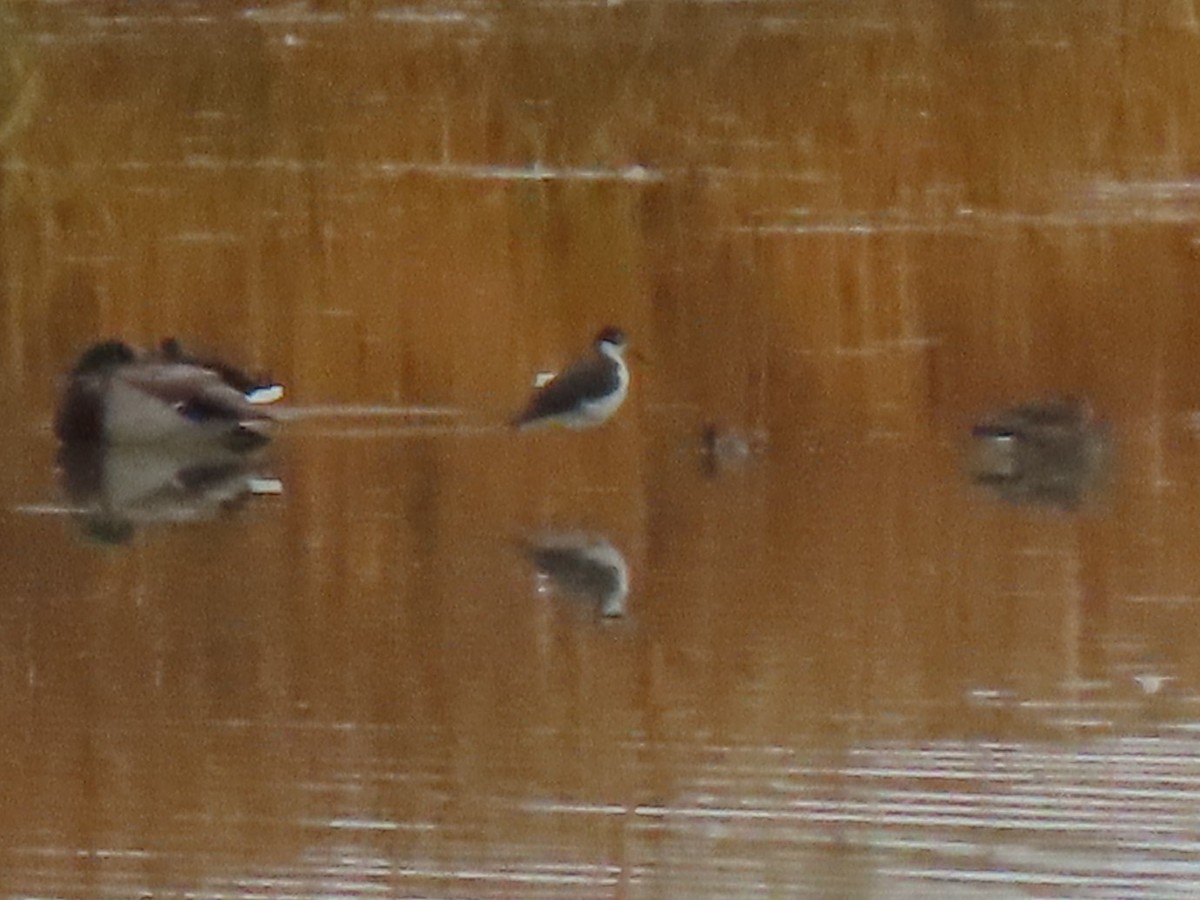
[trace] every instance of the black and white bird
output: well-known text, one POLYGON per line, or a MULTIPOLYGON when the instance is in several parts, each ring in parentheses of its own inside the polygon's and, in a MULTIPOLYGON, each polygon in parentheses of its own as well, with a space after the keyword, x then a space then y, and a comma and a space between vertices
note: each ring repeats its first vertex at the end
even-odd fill
POLYGON ((522 413, 512 420, 513 426, 522 429, 553 425, 580 429, 601 425, 613 415, 624 401, 629 388, 630 376, 624 357, 627 341, 622 330, 611 326, 603 329, 595 336, 593 353, 575 362, 536 390, 522 413))

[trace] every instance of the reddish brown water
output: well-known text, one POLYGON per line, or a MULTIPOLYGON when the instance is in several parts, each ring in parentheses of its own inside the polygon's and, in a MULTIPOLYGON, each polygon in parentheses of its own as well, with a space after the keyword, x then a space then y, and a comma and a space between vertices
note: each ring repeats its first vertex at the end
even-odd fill
POLYGON ((0 894, 27 897, 1191 897, 1199 887, 1200 781, 1199 410, 1200 58, 1194 4, 881 2, 631 3, 24 4, 0 11, 0 586, 0 894), (62 374, 86 342, 110 333, 147 343, 169 333, 280 377, 292 408, 269 451, 189 503, 172 502, 171 461, 111 457, 87 515, 64 489, 49 428, 62 374), (1077 510, 1007 503, 965 477, 968 428, 985 411, 1048 394, 1085 397, 1112 432, 1113 470, 1077 510), (625 327, 638 351, 630 401, 603 430, 516 435, 501 427, 540 369, 555 369, 609 321, 625 327), (625 562, 628 596, 580 597, 536 571, 524 541, 582 537, 625 562), (706 423, 750 436, 751 457, 715 466, 700 453, 706 423), (233 499, 252 473, 267 493, 233 499))

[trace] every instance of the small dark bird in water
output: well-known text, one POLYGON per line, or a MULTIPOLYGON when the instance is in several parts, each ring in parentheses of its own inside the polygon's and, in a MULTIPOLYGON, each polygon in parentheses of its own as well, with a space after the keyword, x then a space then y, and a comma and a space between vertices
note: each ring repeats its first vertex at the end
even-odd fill
POLYGON ((252 446, 268 439, 256 426, 272 418, 213 370, 193 363, 176 361, 139 353, 121 340, 108 340, 95 344, 82 354, 72 371, 56 417, 55 433, 63 443, 98 442, 113 444, 128 444, 212 439, 223 441, 230 445, 252 446))
POLYGON ((593 353, 577 361, 534 392, 524 411, 511 422, 516 428, 525 429, 549 425, 558 425, 574 429, 594 427, 606 422, 623 403, 628 391, 630 376, 624 357, 627 342, 622 330, 608 326, 595 336, 593 353))

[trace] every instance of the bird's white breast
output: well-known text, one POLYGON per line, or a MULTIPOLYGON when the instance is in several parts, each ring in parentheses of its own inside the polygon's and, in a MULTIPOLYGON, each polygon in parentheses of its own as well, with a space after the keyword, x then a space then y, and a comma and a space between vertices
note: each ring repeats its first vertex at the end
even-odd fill
POLYGON ((588 401, 581 405, 586 420, 580 423, 580 428, 601 423, 605 421, 614 414, 624 401, 628 392, 630 377, 627 365, 619 351, 605 349, 601 351, 616 364, 618 384, 617 389, 611 393, 595 400, 588 401))

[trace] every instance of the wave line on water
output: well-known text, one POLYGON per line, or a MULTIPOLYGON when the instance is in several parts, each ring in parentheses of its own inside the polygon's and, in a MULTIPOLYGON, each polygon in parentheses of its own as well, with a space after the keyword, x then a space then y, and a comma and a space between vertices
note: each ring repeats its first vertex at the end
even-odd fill
POLYGON ((655 183, 665 180, 665 172, 638 165, 619 167, 553 167, 537 162, 527 166, 516 166, 447 162, 386 162, 362 167, 365 176, 386 178, 413 175, 419 175, 489 181, 577 181, 600 182, 655 183))
POLYGON ((390 418, 409 417, 413 418, 432 417, 456 417, 465 414, 462 409, 454 407, 422 406, 352 405, 316 405, 314 406, 291 406, 274 411, 275 417, 281 420, 298 420, 328 418, 390 418))
POLYGON ((371 440, 390 437, 400 438, 409 437, 424 437, 454 435, 461 436, 497 433, 506 430, 501 426, 470 426, 459 424, 442 424, 411 424, 406 426, 348 427, 331 426, 324 428, 304 428, 301 433, 309 437, 335 438, 345 440, 371 440))
POLYGON ((23 503, 9 506, 8 510, 19 514, 36 515, 71 515, 86 512, 87 508, 79 505, 46 503, 23 503))

